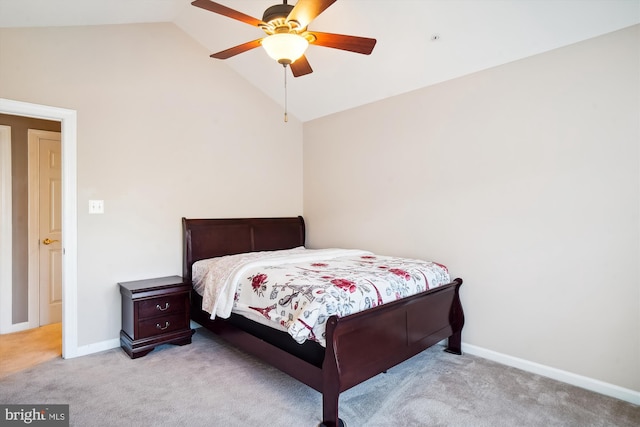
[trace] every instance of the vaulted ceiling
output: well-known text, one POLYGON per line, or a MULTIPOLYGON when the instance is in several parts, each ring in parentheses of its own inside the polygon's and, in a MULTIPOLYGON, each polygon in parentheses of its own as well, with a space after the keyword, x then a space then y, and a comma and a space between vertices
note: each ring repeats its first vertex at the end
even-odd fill
MULTIPOLYGON (((640 0, 338 0, 310 24, 310 30, 376 38, 378 43, 370 56, 311 45, 306 54, 314 72, 296 79, 287 70, 288 110, 300 120, 306 121, 537 54, 640 23, 640 0)), ((264 36, 259 28, 192 6, 189 0, 0 0, 0 27, 66 26, 156 22, 173 22, 212 53, 264 36)), ((284 106, 284 70, 259 47, 226 60, 226 64, 278 103, 284 106)), ((216 2, 261 20, 264 10, 279 0, 220 0, 216 2)))

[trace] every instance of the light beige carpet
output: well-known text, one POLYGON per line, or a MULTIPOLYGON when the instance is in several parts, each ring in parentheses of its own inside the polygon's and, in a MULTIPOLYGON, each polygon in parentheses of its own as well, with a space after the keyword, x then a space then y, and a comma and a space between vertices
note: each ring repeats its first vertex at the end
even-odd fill
MULTIPOLYGON (((70 404, 70 420, 72 426, 172 426, 243 427, 247 426, 314 427, 321 421, 321 394, 273 368, 233 348, 207 331, 198 329, 190 346, 163 345, 141 359, 131 360, 120 348, 73 359, 54 359, 32 368, 0 379, 0 402, 6 404, 21 403, 70 404)), ((441 347, 435 347, 343 393, 340 399, 340 415, 349 427, 413 427, 432 426, 499 427, 596 426, 637 427, 640 423, 640 407, 470 355, 457 356, 443 352, 441 347)))
POLYGON ((0 378, 52 359, 61 357, 62 351, 62 323, 56 323, 29 330, 0 335, 0 378))

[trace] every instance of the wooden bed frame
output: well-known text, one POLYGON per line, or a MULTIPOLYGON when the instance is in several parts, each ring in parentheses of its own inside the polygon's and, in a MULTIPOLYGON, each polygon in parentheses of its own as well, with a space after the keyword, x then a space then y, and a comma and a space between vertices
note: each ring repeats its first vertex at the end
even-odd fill
MULTIPOLYGON (((447 352, 461 354, 461 332, 464 322, 464 316, 459 297, 460 279, 455 279, 452 283, 364 311, 340 318, 333 316, 329 318, 326 327, 326 349, 313 342, 308 342, 303 345, 298 344, 283 331, 270 332, 288 336, 271 338, 231 320, 217 318, 212 321, 209 314, 201 309, 201 297, 192 289, 191 316, 193 320, 216 333, 239 348, 259 358, 322 393, 323 401, 323 420, 320 426, 331 427, 344 426, 343 422, 338 416, 338 402, 340 393, 408 359, 448 337, 447 352), (307 357, 304 345, 310 348, 311 356, 307 357)), ((286 249, 305 245, 305 223, 301 216, 285 218, 199 219, 183 219, 183 276, 186 283, 191 283, 192 264, 198 260, 232 254, 256 251, 286 249)), ((258 324, 257 329, 269 329, 258 324)))

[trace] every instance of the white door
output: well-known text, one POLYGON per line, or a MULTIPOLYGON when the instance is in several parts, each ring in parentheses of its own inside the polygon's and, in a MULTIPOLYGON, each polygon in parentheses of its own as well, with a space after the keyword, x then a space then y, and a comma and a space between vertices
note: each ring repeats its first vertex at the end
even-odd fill
POLYGON ((62 249, 61 238, 62 234, 61 183, 61 145, 59 132, 37 131, 29 131, 29 143, 37 160, 33 159, 34 170, 37 164, 37 181, 35 177, 35 169, 32 176, 37 184, 29 191, 38 192, 29 198, 36 203, 29 209, 34 218, 30 225, 36 225, 38 243, 37 256, 38 260, 29 261, 35 268, 29 272, 35 277, 29 279, 38 281, 39 295, 39 322, 40 326, 62 321, 62 249))

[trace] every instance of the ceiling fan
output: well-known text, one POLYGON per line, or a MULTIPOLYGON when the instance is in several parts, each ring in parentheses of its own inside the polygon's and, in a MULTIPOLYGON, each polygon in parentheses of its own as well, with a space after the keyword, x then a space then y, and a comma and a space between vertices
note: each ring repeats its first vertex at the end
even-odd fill
POLYGON ((210 55, 213 58, 224 60, 262 45, 270 56, 284 66, 289 66, 294 76, 297 77, 314 72, 304 54, 309 44, 343 50, 367 55, 371 53, 376 43, 376 39, 346 35, 311 31, 307 28, 311 21, 333 4, 337 0, 298 0, 295 6, 287 4, 287 0, 266 9, 261 20, 250 16, 210 0, 197 0, 190 3, 195 6, 260 28, 266 33, 266 37, 247 42, 210 55))

